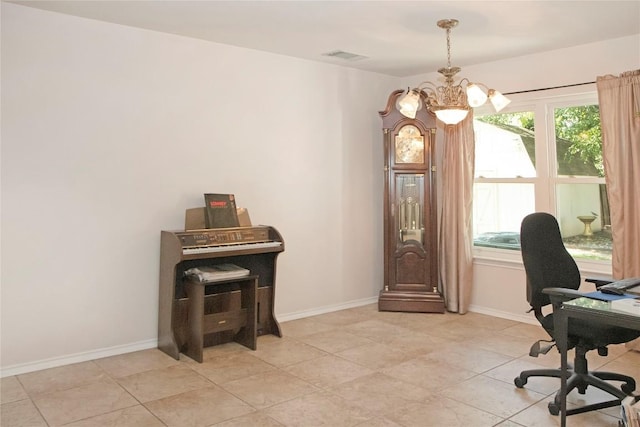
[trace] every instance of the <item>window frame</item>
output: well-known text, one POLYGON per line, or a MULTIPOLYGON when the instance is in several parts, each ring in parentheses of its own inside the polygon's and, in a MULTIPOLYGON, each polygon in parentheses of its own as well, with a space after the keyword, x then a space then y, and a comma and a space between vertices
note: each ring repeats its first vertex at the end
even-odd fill
MULTIPOLYGON (((536 177, 492 178, 480 177, 474 179, 474 183, 533 183, 535 198, 534 202, 535 210, 547 212, 556 215, 557 209, 556 184, 571 184, 604 183, 604 178, 596 177, 574 177, 558 176, 557 171, 556 146, 554 113, 556 108, 595 104, 599 104, 595 84, 565 90, 559 89, 537 92, 509 95, 512 102, 499 113, 533 112, 535 127, 534 131, 535 143, 536 177)), ((503 266, 515 264, 522 264, 521 251, 477 246, 473 245, 473 260, 503 266)), ((581 272, 610 277, 612 270, 610 261, 575 258, 581 272)), ((475 109, 475 116, 496 114, 489 104, 475 109)))

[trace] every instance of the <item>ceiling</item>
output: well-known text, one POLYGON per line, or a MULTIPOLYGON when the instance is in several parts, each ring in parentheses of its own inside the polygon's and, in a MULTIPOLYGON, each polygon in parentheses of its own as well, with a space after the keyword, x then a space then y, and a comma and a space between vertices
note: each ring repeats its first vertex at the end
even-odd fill
POLYGON ((640 34, 640 1, 337 1, 148 1, 35 1, 12 1, 12 3, 98 20, 201 39, 316 61, 341 65, 399 77, 431 72, 446 65, 446 32, 435 25, 439 19, 457 18, 461 23, 451 32, 451 60, 453 66, 465 66, 626 36, 640 34), (366 57, 358 60, 347 60, 322 55, 332 51, 344 51, 366 57))

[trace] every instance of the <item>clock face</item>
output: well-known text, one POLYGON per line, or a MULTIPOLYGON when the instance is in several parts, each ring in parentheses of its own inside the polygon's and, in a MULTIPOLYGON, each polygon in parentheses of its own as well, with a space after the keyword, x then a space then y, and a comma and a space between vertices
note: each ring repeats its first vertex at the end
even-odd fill
POLYGON ((410 125, 405 125, 400 130, 398 134, 395 138, 395 164, 404 163, 420 164, 424 163, 424 137, 416 126, 410 125))

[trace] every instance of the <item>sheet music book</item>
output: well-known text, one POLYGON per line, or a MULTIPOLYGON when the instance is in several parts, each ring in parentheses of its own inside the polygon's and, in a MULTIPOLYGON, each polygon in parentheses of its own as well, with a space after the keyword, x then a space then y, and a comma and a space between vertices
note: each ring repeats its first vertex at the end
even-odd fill
POLYGON ((204 193, 205 205, 205 222, 206 228, 221 228, 238 227, 239 223, 234 194, 226 194, 204 193))
POLYGON ((231 279, 244 277, 250 275, 250 270, 241 267, 230 263, 217 264, 219 265, 196 267, 185 270, 184 275, 191 280, 198 283, 205 283, 231 279))

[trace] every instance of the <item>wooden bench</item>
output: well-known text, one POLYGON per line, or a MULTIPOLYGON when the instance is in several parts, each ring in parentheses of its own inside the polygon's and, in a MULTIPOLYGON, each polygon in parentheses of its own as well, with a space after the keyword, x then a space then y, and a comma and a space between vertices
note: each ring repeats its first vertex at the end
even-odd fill
POLYGON ((198 362, 203 363, 203 351, 204 335, 212 333, 233 330, 239 330, 234 336, 234 341, 256 351, 257 341, 257 298, 258 276, 252 275, 239 278, 208 282, 198 282, 190 280, 185 281, 185 286, 188 299, 188 333, 185 354, 198 362), (207 287, 222 287, 233 284, 240 285, 241 299, 241 305, 240 309, 222 312, 205 313, 205 293, 207 287))

